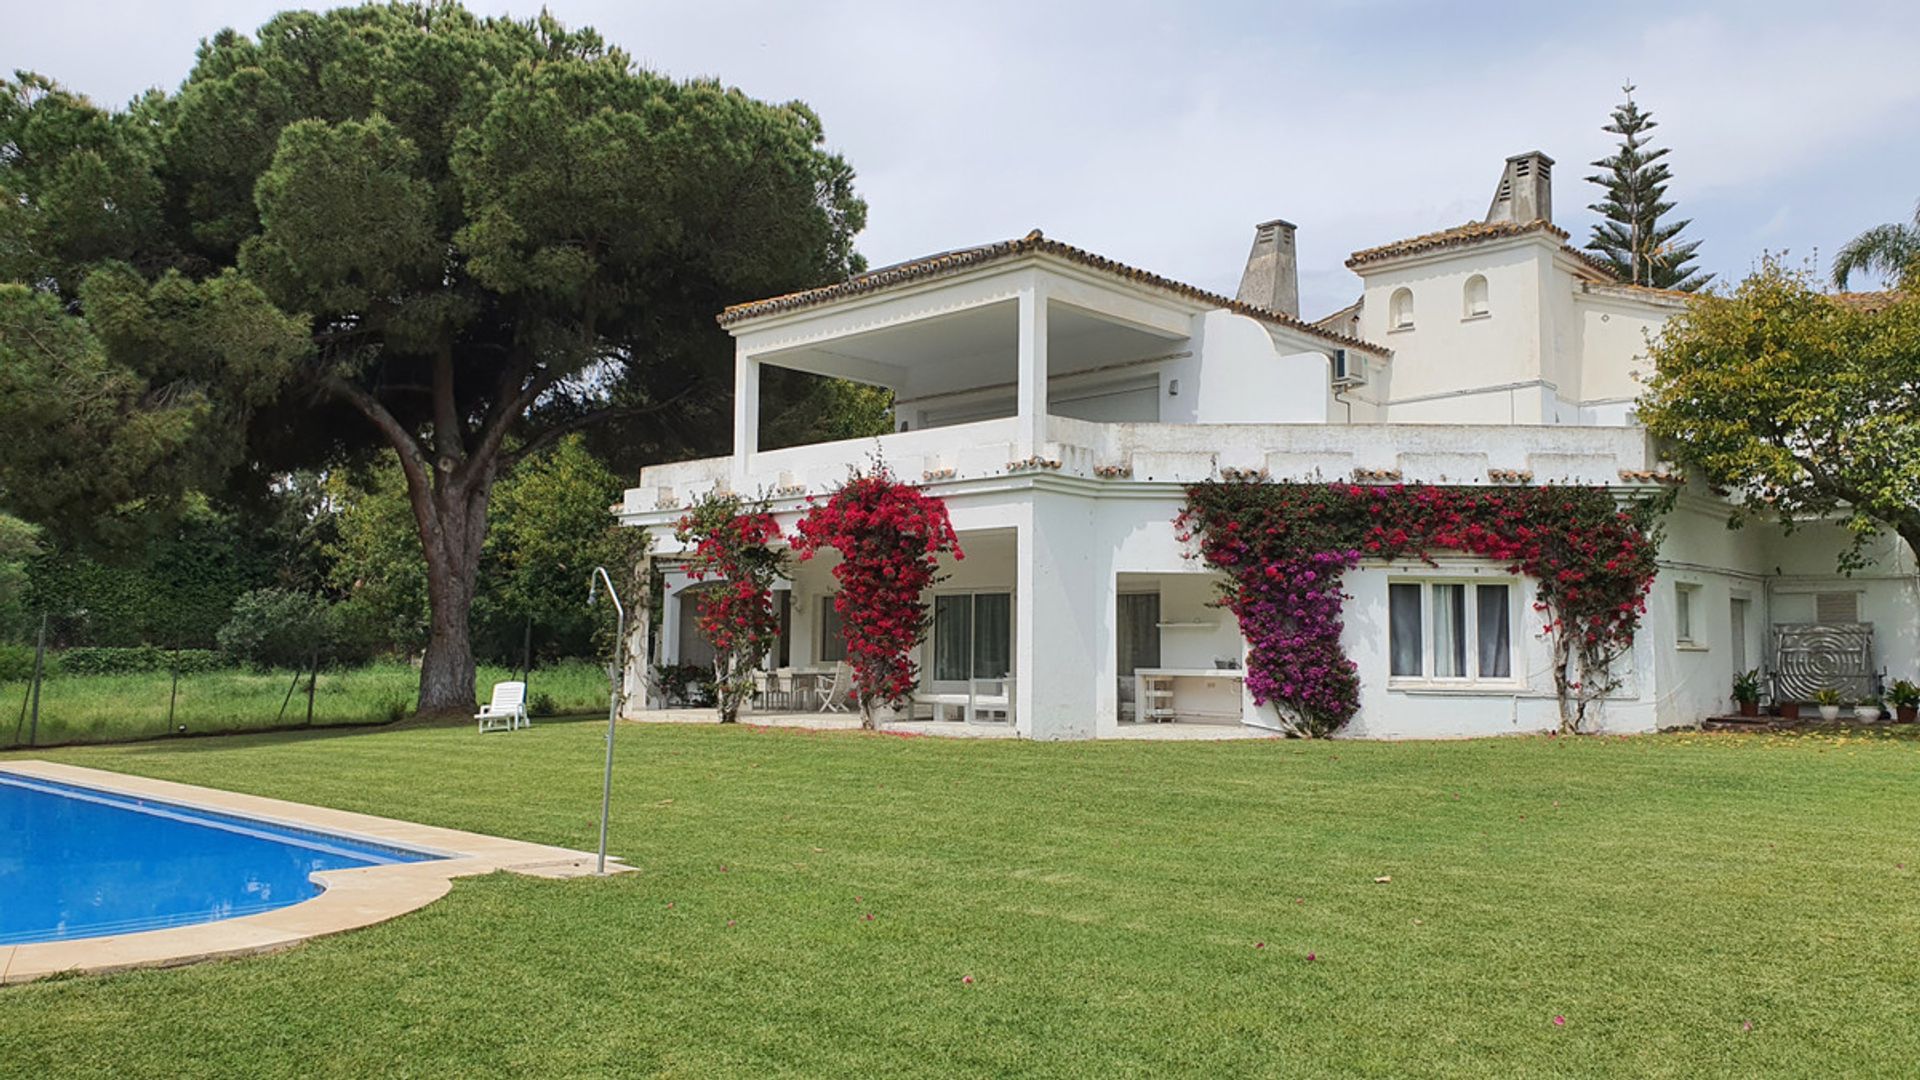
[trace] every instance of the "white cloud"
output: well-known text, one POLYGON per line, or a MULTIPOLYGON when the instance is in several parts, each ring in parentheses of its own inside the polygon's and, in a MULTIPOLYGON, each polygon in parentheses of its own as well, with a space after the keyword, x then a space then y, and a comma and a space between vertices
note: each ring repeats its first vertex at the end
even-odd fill
MULTIPOLYGON (((1629 76, 1657 117, 1676 177, 1673 191, 1712 270, 1738 274, 1761 246, 1830 250, 1862 226, 1906 216, 1920 187, 1920 19, 1907 4, 1714 4, 1675 14, 1665 5, 1416 4, 1198 5, 1081 2, 917 5, 839 2, 654 5, 548 0, 563 21, 593 25, 644 63, 682 76, 712 74, 764 98, 808 100, 824 116, 832 143, 853 161, 873 213, 861 246, 876 264, 1043 227, 1050 235, 1204 286, 1231 291, 1254 223, 1278 215, 1299 224, 1305 306, 1313 314, 1348 301, 1356 283, 1339 265, 1349 250, 1479 217, 1507 154, 1538 147, 1557 159, 1556 217, 1580 238, 1589 222, 1585 163, 1610 150, 1600 126, 1629 76)), ((147 84, 174 85, 190 65, 193 40, 227 23, 249 30, 281 3, 201 0, 190 5, 45 4, 17 14, 0 65, 40 68, 103 100, 122 100, 147 84)), ((504 8, 530 15, 539 4, 516 0, 504 8)))

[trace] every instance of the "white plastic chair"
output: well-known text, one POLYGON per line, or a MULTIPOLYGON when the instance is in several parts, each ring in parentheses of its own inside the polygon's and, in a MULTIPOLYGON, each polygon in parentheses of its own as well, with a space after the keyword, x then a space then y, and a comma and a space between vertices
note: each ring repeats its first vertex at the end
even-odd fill
POLYGON ((819 712, 849 712, 848 707, 844 699, 844 693, 851 668, 844 662, 838 662, 835 667, 830 681, 815 683, 815 693, 820 703, 819 712))
POLYGON ((984 718, 997 718, 1002 721, 1011 723, 1014 715, 1015 680, 1011 677, 973 679, 969 681, 969 700, 966 712, 966 720, 970 723, 977 722, 984 718), (983 693, 985 687, 996 688, 997 692, 983 693))
POLYGON ((526 708, 526 683, 519 681, 500 682, 493 686, 491 699, 476 715, 478 731, 483 733, 490 730, 511 730, 522 727, 530 727, 530 717, 526 708))

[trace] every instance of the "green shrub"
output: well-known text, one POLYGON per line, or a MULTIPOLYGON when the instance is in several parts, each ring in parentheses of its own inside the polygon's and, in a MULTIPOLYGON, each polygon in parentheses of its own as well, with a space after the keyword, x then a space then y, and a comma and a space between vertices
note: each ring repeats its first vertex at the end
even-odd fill
POLYGON ((532 716, 539 717, 549 717, 557 714, 558 710, 557 704, 550 693, 541 692, 535 694, 529 706, 529 711, 532 716))
POLYGON ((330 657, 335 640, 338 620, 332 605, 319 596, 280 588, 264 588, 245 593, 233 604, 231 619, 217 633, 221 650, 232 658, 260 669, 304 667, 316 655, 330 657))
MULTIPOLYGON (((149 645, 128 647, 75 647, 59 651, 60 671, 73 675, 107 675, 178 671, 183 674, 200 673, 218 670, 226 665, 226 659, 217 651, 198 649, 168 650, 149 645)), ((31 648, 27 652, 29 674, 31 669, 31 648)))
MULTIPOLYGON (((0 645, 0 682, 23 681, 30 679, 33 671, 35 647, 31 645, 0 645)), ((49 654, 46 660, 46 665, 49 673, 56 669, 56 656, 49 654)))

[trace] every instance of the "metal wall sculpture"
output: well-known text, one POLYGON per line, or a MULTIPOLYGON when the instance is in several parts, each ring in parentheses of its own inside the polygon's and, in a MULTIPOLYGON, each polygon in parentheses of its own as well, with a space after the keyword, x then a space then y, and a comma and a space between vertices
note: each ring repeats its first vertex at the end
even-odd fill
POLYGON ((1785 623, 1773 625, 1771 674, 1773 700, 1785 702, 1810 702, 1821 689, 1832 688, 1849 700, 1857 701, 1874 695, 1877 689, 1873 663, 1872 625, 1867 623, 1785 623))

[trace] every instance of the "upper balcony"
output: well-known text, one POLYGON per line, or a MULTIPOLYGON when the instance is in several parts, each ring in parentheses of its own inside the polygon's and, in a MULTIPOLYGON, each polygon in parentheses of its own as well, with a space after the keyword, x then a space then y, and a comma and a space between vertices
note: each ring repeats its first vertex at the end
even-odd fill
POLYGON ((1095 422, 1051 415, 1037 454, 1021 455, 1018 418, 1004 417, 858 440, 844 440, 758 453, 749 474, 735 473, 736 458, 722 457, 648 467, 621 507, 621 518, 635 524, 663 524, 691 501, 717 488, 764 496, 789 509, 807 496, 825 494, 845 479, 849 468, 876 452, 903 479, 949 493, 1035 483, 1090 485, 1089 490, 1144 485, 1181 485, 1215 479, 1263 475, 1276 480, 1473 485, 1562 484, 1640 487, 1662 481, 1654 450, 1644 428, 1493 425, 1176 424, 1141 422, 1095 422))
MULTIPOLYGON (((736 339, 735 449, 731 474, 738 485, 768 472, 760 445, 762 369, 780 367, 885 387, 893 393, 898 431, 912 433, 1006 420, 1011 461, 1035 457, 1048 441, 1047 417, 1134 423, 1326 423, 1333 356, 1345 349, 1379 352, 1364 343, 1313 328, 1301 321, 1133 269, 1034 234, 1020 240, 968 249, 875 271, 841 284, 730 308, 720 318, 736 339)), ((942 436, 975 440, 979 432, 942 436)))

